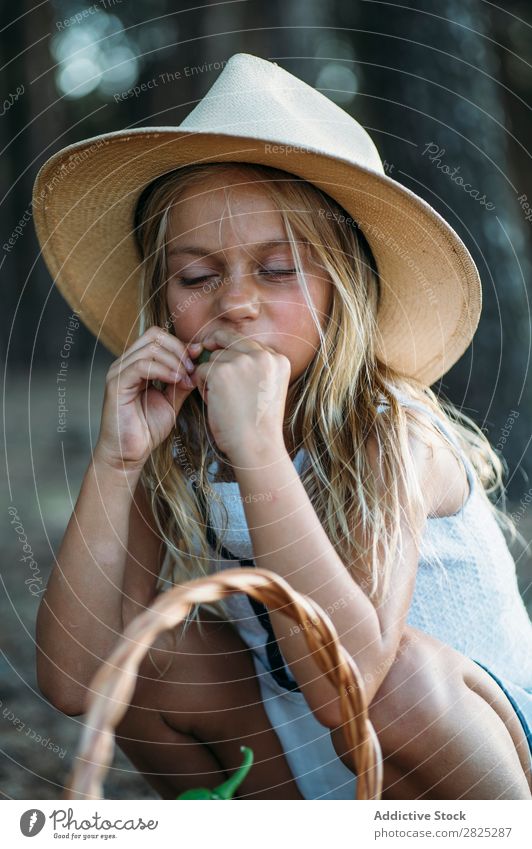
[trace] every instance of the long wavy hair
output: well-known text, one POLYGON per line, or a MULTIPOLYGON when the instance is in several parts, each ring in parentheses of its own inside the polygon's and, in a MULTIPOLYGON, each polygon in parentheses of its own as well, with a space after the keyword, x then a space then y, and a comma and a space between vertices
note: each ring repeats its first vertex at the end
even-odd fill
MULTIPOLYGON (((473 465, 481 491, 502 529, 518 536, 514 523, 506 512, 502 461, 474 421, 447 399, 435 395, 431 388, 386 366, 375 354, 376 318, 378 312, 380 284, 376 261, 359 226, 338 224, 349 219, 345 210, 323 191, 294 174, 267 166, 237 162, 190 165, 163 175, 146 187, 136 207, 135 231, 142 267, 139 306, 142 333, 154 323, 175 333, 166 300, 167 269, 166 250, 169 212, 187 189, 196 188, 199 195, 210 190, 203 182, 216 171, 226 176, 226 188, 257 179, 281 215, 291 247, 299 282, 311 309, 312 305, 299 260, 298 243, 309 243, 315 267, 333 283, 330 315, 321 323, 312 309, 320 339, 319 347, 304 373, 288 388, 286 423, 295 445, 299 436, 310 461, 300 477, 327 536, 348 570, 374 603, 379 604, 393 585, 393 564, 401 538, 400 524, 404 517, 414 527, 414 517, 425 505, 409 444, 409 432, 427 442, 427 428, 433 427, 425 415, 398 402, 394 391, 405 394, 445 420, 473 465), (368 458, 367 438, 370 431, 376 435, 386 492, 379 492, 368 458), (352 530, 360 525, 365 544, 355 543, 352 530), (503 510, 487 498, 501 493, 503 510), (386 405, 384 412, 376 413, 379 402, 386 405)), ((151 454, 142 474, 160 534, 166 544, 166 554, 157 585, 160 589, 211 573, 211 561, 219 556, 229 518, 220 502, 224 522, 214 544, 208 540, 206 522, 209 502, 218 498, 212 480, 231 480, 231 465, 214 443, 201 394, 195 390, 187 397, 168 438, 151 454), (208 471, 217 462, 217 479, 208 471)), ((203 606, 228 619, 223 600, 212 605, 203 606)), ((198 615, 198 605, 184 622, 184 629, 198 615)))

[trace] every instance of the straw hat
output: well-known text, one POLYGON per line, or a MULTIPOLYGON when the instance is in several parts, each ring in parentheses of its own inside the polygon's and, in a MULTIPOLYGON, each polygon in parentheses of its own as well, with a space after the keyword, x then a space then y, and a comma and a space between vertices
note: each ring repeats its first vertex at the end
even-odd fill
POLYGON ((114 355, 119 356, 138 336, 138 285, 141 260, 134 236, 134 212, 143 188, 160 175, 192 163, 235 161, 265 164, 293 173, 311 182, 338 202, 360 227, 373 251, 381 279, 381 300, 378 316, 377 353, 384 362, 430 386, 460 358, 474 335, 481 311, 481 286, 475 262, 454 230, 429 204, 386 174, 378 150, 364 128, 334 102, 276 64, 247 53, 236 53, 228 61, 210 89, 179 126, 145 127, 112 132, 79 141, 55 153, 39 170, 33 189, 34 223, 45 262, 63 296, 87 326, 114 355))

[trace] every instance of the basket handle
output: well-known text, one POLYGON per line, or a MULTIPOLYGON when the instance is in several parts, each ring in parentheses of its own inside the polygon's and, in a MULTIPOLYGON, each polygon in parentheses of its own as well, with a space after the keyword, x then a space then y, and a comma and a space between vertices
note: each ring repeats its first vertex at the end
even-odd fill
POLYGON ((308 647, 320 669, 339 692, 343 731, 353 762, 353 771, 357 774, 356 799, 380 799, 382 790, 382 754, 376 733, 369 718, 365 687, 357 666, 340 642, 336 629, 325 611, 309 597, 296 592, 284 578, 267 569, 240 567, 190 581, 159 594, 156 600, 129 623, 109 657, 99 668, 89 684, 86 717, 73 767, 68 777, 63 795, 64 799, 103 799, 102 781, 113 759, 115 743, 114 730, 126 712, 134 692, 140 663, 159 634, 178 625, 194 605, 214 602, 236 592, 245 593, 273 608, 280 610, 297 624, 307 623, 303 629, 308 647))

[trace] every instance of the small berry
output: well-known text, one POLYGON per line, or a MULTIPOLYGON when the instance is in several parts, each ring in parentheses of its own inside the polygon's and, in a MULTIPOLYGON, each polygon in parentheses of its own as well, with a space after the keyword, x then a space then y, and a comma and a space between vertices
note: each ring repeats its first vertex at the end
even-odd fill
POLYGON ((209 361, 212 352, 208 350, 204 349, 199 356, 196 361, 196 364, 199 365, 209 361))

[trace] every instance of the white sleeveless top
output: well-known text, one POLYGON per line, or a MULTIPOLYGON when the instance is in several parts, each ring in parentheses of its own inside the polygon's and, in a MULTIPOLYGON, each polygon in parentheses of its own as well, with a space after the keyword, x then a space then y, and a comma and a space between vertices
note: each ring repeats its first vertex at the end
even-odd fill
MULTIPOLYGON (((481 485, 467 456, 463 453, 447 423, 421 403, 399 395, 400 402, 426 413, 440 430, 460 451, 467 473, 470 490, 468 498, 460 510, 451 516, 427 518, 421 540, 418 570, 407 623, 428 633, 523 688, 532 688, 532 625, 518 589, 515 564, 502 532, 479 490, 481 485)), ((275 639, 266 607, 254 601, 244 593, 235 593, 225 599, 226 608, 245 642, 285 689, 299 690, 282 654, 282 648, 275 639)), ((210 484, 224 502, 229 518, 228 532, 224 540, 224 559, 212 562, 213 570, 254 565, 252 543, 237 482, 213 482, 215 461, 209 469, 210 484)), ((218 538, 224 522, 220 506, 214 498, 210 504, 210 524, 218 538)), ((301 449, 292 462, 300 475, 306 460, 306 451, 301 449)))

